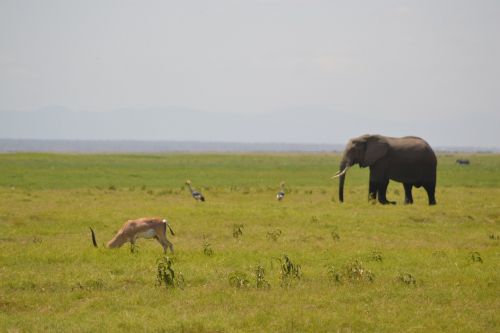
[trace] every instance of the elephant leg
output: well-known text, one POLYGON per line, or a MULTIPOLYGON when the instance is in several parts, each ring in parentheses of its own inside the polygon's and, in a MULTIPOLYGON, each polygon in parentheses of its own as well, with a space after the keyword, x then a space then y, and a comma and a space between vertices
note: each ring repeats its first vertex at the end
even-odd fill
POLYGON ((432 182, 428 183, 424 183, 423 186, 426 191, 428 195, 429 205, 434 205, 436 204, 435 195, 435 182, 432 182))
POLYGON ((408 183, 404 183, 405 197, 405 204, 413 204, 412 189, 412 184, 408 183))
POLYGON ((378 186, 378 182, 374 181, 370 181, 369 184, 369 192, 368 199, 369 201, 376 200, 377 196, 378 186))
POLYGON ((383 179, 379 184, 378 191, 378 201, 382 204, 395 204, 395 202, 393 201, 388 201, 386 197, 386 193, 389 182, 388 178, 387 180, 383 179))

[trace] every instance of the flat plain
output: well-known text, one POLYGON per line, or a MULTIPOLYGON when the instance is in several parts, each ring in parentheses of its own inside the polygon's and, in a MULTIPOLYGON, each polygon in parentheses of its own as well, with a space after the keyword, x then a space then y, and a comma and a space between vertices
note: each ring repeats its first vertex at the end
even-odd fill
POLYGON ((414 189, 414 205, 402 205, 404 192, 401 184, 390 182, 387 197, 398 205, 384 206, 368 202, 368 169, 353 168, 347 173, 344 204, 337 201, 338 181, 330 179, 338 169, 340 156, 335 154, 78 154, 23 154, 0 154, 0 332, 13 332, 373 332, 498 332, 500 319, 500 156, 493 154, 456 155, 438 154, 437 206, 428 206, 424 189, 414 189), (168 253, 176 281, 173 286, 159 285, 157 278, 163 250, 155 240, 139 240, 135 249, 127 245, 112 251, 102 247, 127 219, 154 216, 167 218, 176 235, 167 237, 175 244, 175 254, 168 253), (206 196, 206 202, 195 202, 184 184, 187 179, 206 196), (276 201, 276 194, 282 181, 286 182, 284 201, 276 201), (95 229, 100 248, 92 247, 89 226, 95 229), (471 165, 456 165, 456 158, 469 158, 471 165))

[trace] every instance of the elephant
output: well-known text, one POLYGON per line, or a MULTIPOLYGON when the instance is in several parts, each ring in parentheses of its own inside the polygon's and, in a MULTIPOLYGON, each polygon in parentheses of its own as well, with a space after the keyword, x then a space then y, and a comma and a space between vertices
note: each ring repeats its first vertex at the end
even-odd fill
POLYGON ((405 204, 413 204, 412 189, 413 185, 418 188, 423 186, 427 193, 429 205, 436 205, 435 193, 437 162, 435 153, 427 142, 418 137, 410 136, 398 138, 376 135, 370 135, 366 134, 349 140, 343 153, 339 170, 334 177, 339 177, 339 201, 343 202, 343 195, 345 176, 348 169, 355 164, 359 164, 361 168, 370 167, 369 184, 369 200, 377 200, 382 204, 396 204, 387 199, 386 194, 388 183, 392 180, 403 183, 405 192, 405 204))

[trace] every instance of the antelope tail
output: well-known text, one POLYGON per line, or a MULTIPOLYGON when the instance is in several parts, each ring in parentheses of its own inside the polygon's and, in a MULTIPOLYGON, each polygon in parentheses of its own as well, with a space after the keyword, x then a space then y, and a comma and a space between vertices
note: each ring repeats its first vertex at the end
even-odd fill
POLYGON ((97 248, 98 246, 95 235, 94 230, 90 227, 91 232, 92 242, 94 246, 95 247, 97 248))
POLYGON ((176 235, 175 234, 171 227, 168 225, 167 225, 169 229, 172 236, 176 235))

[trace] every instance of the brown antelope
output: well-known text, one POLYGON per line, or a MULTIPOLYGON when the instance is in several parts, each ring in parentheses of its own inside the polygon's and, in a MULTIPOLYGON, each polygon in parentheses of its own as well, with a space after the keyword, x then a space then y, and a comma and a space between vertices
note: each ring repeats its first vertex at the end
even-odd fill
MULTIPOLYGON (((145 238, 147 239, 154 238, 162 245, 165 254, 168 247, 172 253, 174 252, 172 243, 166 238, 166 229, 168 228, 171 234, 175 235, 168 223, 166 219, 154 218, 141 218, 133 220, 128 220, 111 240, 107 243, 106 247, 113 248, 121 247, 125 242, 130 242, 133 246, 138 238, 145 238)), ((98 247, 94 231, 91 227, 92 241, 94 246, 98 247)))

